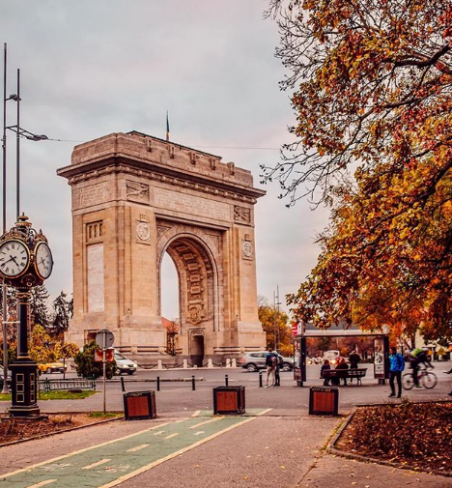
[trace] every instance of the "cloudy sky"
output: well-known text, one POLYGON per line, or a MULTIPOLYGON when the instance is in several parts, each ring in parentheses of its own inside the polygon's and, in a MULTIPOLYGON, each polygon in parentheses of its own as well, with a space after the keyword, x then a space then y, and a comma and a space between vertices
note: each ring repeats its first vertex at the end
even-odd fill
MULTIPOLYGON (((256 204, 256 240, 258 292, 273 303, 273 294, 279 284, 281 302, 286 293, 293 293, 315 263, 319 248, 313 243, 317 233, 326 225, 327 213, 322 209, 312 211, 305 200, 288 210, 278 197, 278 184, 261 186, 259 164, 272 165, 278 161, 280 145, 291 140, 286 128, 295 121, 288 94, 280 91, 278 85, 285 73, 280 61, 273 57, 279 38, 275 22, 262 17, 267 5, 265 0, 69 0, 21 0, 16 2, 2 2, 0 9, 0 42, 8 45, 8 95, 16 92, 16 74, 19 67, 21 76, 21 127, 60 141, 32 142, 24 139, 21 144, 22 208, 37 228, 42 228, 48 237, 54 254, 55 268, 47 286, 52 295, 72 291, 71 219, 70 188, 65 180, 56 176, 56 170, 69 164, 73 145, 114 132, 140 131, 164 139, 166 110, 170 112, 171 140, 186 146, 198 147, 252 171, 256 186, 264 188, 269 193, 256 204)), ((15 137, 8 131, 8 227, 12 227, 15 216, 15 137)), ((176 315, 174 273, 171 264, 165 263, 164 313, 168 316, 176 315)), ((16 102, 8 102, 8 125, 15 125, 16 102)))

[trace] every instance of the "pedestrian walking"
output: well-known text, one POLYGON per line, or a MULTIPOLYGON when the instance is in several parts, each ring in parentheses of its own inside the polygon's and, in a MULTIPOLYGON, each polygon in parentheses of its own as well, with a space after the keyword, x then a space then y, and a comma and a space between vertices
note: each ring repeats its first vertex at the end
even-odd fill
POLYGON ((397 352, 397 347, 391 347, 391 353, 389 357, 390 361, 390 376, 389 381, 391 389, 391 393, 389 397, 396 397, 395 386, 395 380, 397 381, 398 391, 397 398, 401 398, 402 388, 402 383, 401 378, 402 372, 405 367, 405 362, 403 356, 397 352))
POLYGON ((273 386, 275 385, 275 373, 277 365, 277 356, 273 351, 273 350, 270 346, 266 355, 266 387, 273 386))
POLYGON ((351 352, 349 356, 350 368, 353 369, 354 369, 358 368, 358 365, 361 360, 361 358, 359 354, 358 354, 356 350, 355 350, 351 352))
POLYGON ((277 360, 276 366, 275 369, 275 387, 279 387, 280 385, 280 372, 283 367, 284 362, 282 356, 277 353, 275 353, 277 360))

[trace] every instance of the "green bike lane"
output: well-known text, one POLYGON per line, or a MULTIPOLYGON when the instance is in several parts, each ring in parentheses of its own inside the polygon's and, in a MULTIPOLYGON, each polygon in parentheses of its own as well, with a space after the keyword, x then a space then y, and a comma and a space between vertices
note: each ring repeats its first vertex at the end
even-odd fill
POLYGON ((75 487, 106 488, 114 486, 215 438, 252 420, 270 410, 259 410, 250 410, 246 416, 223 416, 203 415, 160 424, 139 432, 42 462, 36 465, 0 476, 0 488, 71 488, 75 487))

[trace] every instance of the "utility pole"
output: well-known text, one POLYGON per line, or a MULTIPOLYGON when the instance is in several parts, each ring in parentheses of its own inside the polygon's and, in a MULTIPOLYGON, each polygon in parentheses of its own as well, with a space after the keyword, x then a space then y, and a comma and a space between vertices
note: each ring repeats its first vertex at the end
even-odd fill
MULTIPOLYGON (((5 234, 7 225, 6 222, 6 105, 7 97, 6 99, 7 63, 7 44, 4 42, 4 72, 3 111, 3 135, 2 140, 3 162, 3 169, 2 167, 3 176, 3 234, 5 234)), ((4 380, 2 393, 8 393, 9 391, 7 384, 8 374, 8 339, 7 328, 8 314, 7 291, 7 287, 4 280, 2 285, 3 299, 2 329, 3 343, 3 356, 4 380)))
POLYGON ((274 318, 273 323, 275 342, 275 350, 279 351, 280 339, 280 307, 281 303, 279 300, 279 285, 277 285, 277 290, 274 294, 274 312, 273 316, 274 318))

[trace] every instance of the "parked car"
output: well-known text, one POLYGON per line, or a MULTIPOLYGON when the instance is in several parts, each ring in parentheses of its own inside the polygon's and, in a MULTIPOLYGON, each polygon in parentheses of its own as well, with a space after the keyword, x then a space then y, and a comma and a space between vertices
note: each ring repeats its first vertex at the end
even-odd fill
POLYGON ((114 354, 114 358, 117 366, 117 370, 119 374, 126 373, 130 375, 133 375, 137 370, 137 363, 125 357, 121 354, 115 350, 114 354))
POLYGON ((336 365, 337 361, 337 360, 340 356, 340 351, 338 350, 330 350, 323 353, 323 361, 328 360, 331 365, 336 365))
POLYGON ((46 363, 38 364, 38 369, 40 373, 48 373, 46 374, 55 373, 64 373, 67 369, 67 365, 65 365, 61 362, 52 362, 50 363, 46 363))
MULTIPOLYGON (((4 376, 4 370, 3 366, 0 365, 0 386, 1 390, 3 388, 4 376)), ((10 373, 9 371, 8 376, 7 384, 10 385, 11 381, 11 371, 10 373)))
MULTIPOLYGON (((254 372, 266 368, 265 361, 266 355, 269 353, 266 351, 259 351, 255 352, 250 352, 243 355, 239 360, 240 366, 250 372, 254 372)), ((281 356, 277 353, 283 360, 283 366, 282 371, 291 371, 294 366, 294 359, 281 356)))

